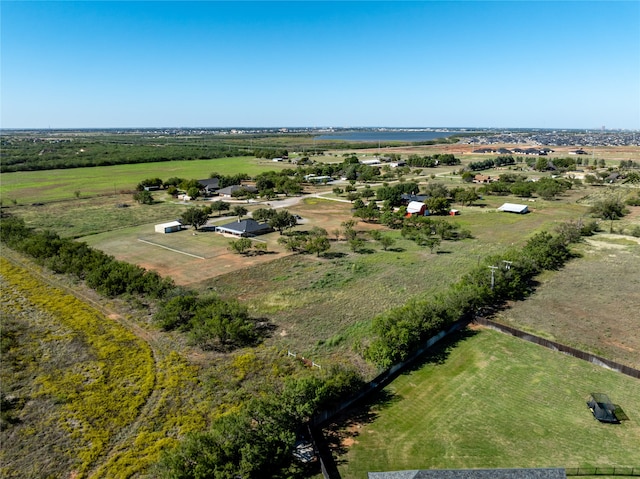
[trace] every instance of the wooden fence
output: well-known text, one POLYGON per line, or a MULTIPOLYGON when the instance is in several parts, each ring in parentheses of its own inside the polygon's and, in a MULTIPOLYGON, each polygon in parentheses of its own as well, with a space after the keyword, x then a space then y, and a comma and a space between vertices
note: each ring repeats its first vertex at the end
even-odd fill
POLYGON ((552 341, 512 327, 483 318, 476 318, 474 322, 497 330, 545 347, 557 351, 570 355, 579 359, 585 360, 602 367, 608 368, 640 380, 640 370, 619 363, 596 355, 579 350, 575 348, 552 341))
POLYGON ((565 468, 566 476, 615 476, 638 477, 640 476, 640 467, 602 466, 596 467, 565 468))

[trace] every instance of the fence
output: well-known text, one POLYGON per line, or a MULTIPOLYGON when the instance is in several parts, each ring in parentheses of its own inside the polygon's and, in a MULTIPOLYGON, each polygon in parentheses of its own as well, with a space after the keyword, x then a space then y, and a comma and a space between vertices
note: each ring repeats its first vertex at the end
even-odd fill
POLYGON ((549 340, 540 337, 484 318, 475 318, 474 322, 534 343, 572 356, 590 362, 599 366, 608 368, 640 380, 640 370, 616 362, 584 351, 549 340))
POLYGON ((427 350, 440 340, 448 335, 465 327, 470 323, 468 319, 456 321, 447 329, 442 331, 428 340, 405 361, 392 366, 364 386, 359 392, 348 398, 332 410, 322 411, 314 416, 310 422, 312 427, 319 427, 332 419, 358 401, 362 400, 375 392, 380 390, 393 380, 396 376, 422 356, 427 350))
POLYGON ((640 467, 630 467, 610 466, 600 467, 589 467, 567 468, 565 470, 567 476, 615 476, 640 477, 640 467))
MULTIPOLYGON (((467 326, 470 321, 466 319, 453 323, 447 330, 442 331, 428 340, 404 362, 395 364, 368 383, 357 393, 341 403, 334 409, 320 412, 309 421, 309 425, 319 458, 324 479, 339 479, 339 474, 332 456, 325 443, 321 427, 342 412, 357 402, 382 389, 404 370, 416 361, 430 348, 441 339, 467 326)), ((477 317, 474 322, 540 345, 624 374, 636 378, 640 378, 640 370, 552 341, 540 337, 487 319, 477 317)), ((566 476, 640 476, 640 468, 626 467, 583 467, 579 468, 566 468, 566 476)))

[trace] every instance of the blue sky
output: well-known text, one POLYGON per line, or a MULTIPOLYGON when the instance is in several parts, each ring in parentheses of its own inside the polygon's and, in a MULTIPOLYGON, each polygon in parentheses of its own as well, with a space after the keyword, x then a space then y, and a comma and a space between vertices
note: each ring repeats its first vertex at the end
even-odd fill
POLYGON ((152 2, 1 1, 0 127, 10 128, 365 126, 607 128, 640 129, 640 1, 545 1, 279 2, 152 2))

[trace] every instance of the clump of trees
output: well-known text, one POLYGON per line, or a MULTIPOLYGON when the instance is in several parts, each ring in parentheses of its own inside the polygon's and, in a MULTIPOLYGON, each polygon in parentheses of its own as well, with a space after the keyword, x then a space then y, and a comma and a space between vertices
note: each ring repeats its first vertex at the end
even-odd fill
POLYGON ((440 165, 458 165, 462 162, 452 154, 438 154, 425 156, 421 156, 416 154, 411 154, 406 161, 406 164, 411 167, 430 168, 436 167, 440 165))
POLYGON ((300 253, 315 254, 319 257, 331 248, 331 244, 328 237, 328 233, 325 229, 318 227, 313 227, 310 231, 298 232, 281 237, 278 242, 284 246, 287 250, 300 253))
POLYGON ((253 219, 260 222, 267 222, 270 227, 278 231, 282 235, 284 231, 289 229, 297 225, 297 217, 284 209, 277 210, 270 208, 261 208, 254 211, 252 215, 253 219))
POLYGON ((176 294, 161 304, 158 311, 154 316, 154 320, 164 331, 177 330, 185 332, 193 344, 205 349, 212 349, 226 351, 236 347, 254 344, 261 336, 259 321, 249 316, 247 308, 234 299, 224 301, 215 295, 209 295, 202 297, 191 291, 178 291, 176 294))
POLYGON ((572 188, 573 183, 567 179, 544 177, 535 182, 529 181, 524 176, 510 173, 506 173, 501 175, 499 180, 494 182, 482 185, 478 191, 481 193, 491 195, 507 195, 512 194, 521 197, 531 197, 534 193, 544 199, 550 200, 572 188))
POLYGON ((510 155, 501 155, 494 159, 488 159, 476 162, 472 162, 467 165, 467 168, 472 171, 477 171, 510 165, 516 164, 514 157, 510 155))
POLYGON ((229 242, 229 250, 237 254, 247 255, 251 253, 261 254, 266 252, 267 248, 267 244, 260 242, 255 242, 248 238, 241 238, 237 240, 233 240, 229 242))
POLYGON ((183 212, 180 218, 180 222, 185 225, 191 225, 196 230, 207 223, 211 211, 211 207, 198 207, 194 206, 189 208, 183 212))
POLYGON ((204 141, 188 144, 181 142, 172 142, 164 144, 162 148, 157 147, 157 138, 121 136, 109 140, 84 138, 76 140, 62 140, 54 142, 45 140, 35 141, 29 138, 20 139, 16 138, 2 143, 2 160, 0 164, 0 172, 44 170, 145 163, 245 156, 250 156, 252 153, 243 148, 220 144, 222 140, 209 138, 204 141))
POLYGON ((610 196, 594 203, 588 212, 594 217, 610 221, 610 233, 613 233, 613 221, 617 220, 629 213, 629 211, 619 197, 610 196))
POLYGON ((306 421, 318 410, 333 408, 343 398, 356 392, 364 384, 356 371, 340 366, 334 366, 321 376, 308 376, 301 378, 288 378, 273 386, 271 390, 249 400, 240 408, 222 416, 213 423, 208 431, 191 434, 173 450, 164 453, 157 468, 157 477, 168 479, 188 479, 209 477, 223 479, 234 479, 240 477, 250 479, 259 479, 267 477, 296 477, 303 466, 297 462, 293 455, 298 431, 302 429, 306 421))

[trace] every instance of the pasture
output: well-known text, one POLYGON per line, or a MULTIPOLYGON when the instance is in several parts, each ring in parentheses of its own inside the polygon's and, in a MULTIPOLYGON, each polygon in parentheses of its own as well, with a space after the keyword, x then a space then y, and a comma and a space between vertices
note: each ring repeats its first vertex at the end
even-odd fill
POLYGON ((525 301, 512 304, 509 308, 498 314, 496 320, 512 326, 539 334, 556 341, 577 347, 640 369, 640 336, 636 333, 640 318, 640 241, 636 238, 626 238, 615 235, 599 234, 586 240, 579 248, 581 258, 570 262, 560 271, 545 274, 540 279, 540 284, 535 293, 525 301))
POLYGON ((370 471, 383 471, 448 468, 568 467, 589 466, 637 466, 640 462, 640 388, 638 380, 491 330, 480 329, 461 333, 457 338, 445 344, 412 370, 400 376, 369 405, 345 423, 335 427, 328 434, 341 452, 336 459, 343 479, 362 479, 370 471), (595 420, 585 402, 590 392, 606 392, 615 403, 620 405, 631 419, 619 425, 602 424, 595 420))
POLYGON ((190 179, 200 179, 209 178, 210 174, 215 172, 225 175, 232 175, 240 173, 246 173, 252 176, 265 171, 278 170, 292 166, 287 163, 278 163, 268 160, 245 157, 234 157, 203 160, 175 161, 51 170, 3 173, 0 188, 0 197, 5 205, 15 201, 19 204, 27 204, 72 199, 79 193, 80 197, 85 197, 109 195, 113 196, 123 191, 128 192, 134 190, 138 183, 147 178, 159 178, 166 180, 172 177, 178 177, 190 179))

